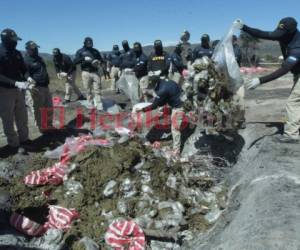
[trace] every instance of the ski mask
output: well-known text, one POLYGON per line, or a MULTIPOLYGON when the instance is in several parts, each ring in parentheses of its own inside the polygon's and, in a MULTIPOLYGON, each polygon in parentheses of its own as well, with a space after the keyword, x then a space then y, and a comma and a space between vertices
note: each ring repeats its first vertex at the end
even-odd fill
POLYGON ((38 56, 38 50, 39 46, 34 42, 33 41, 29 41, 25 44, 25 48, 28 55, 33 57, 38 56))
POLYGON ((156 40, 154 43, 154 50, 156 55, 159 56, 163 54, 163 48, 162 41, 160 40, 156 40))
POLYGON ((113 51, 115 52, 119 52, 119 46, 117 45, 113 45, 113 51))
POLYGON ((139 42, 135 42, 137 43, 134 43, 134 50, 135 54, 137 57, 141 56, 143 51, 142 52, 142 47, 140 43, 139 42))
POLYGON ((187 43, 189 41, 190 37, 190 34, 186 29, 181 36, 180 40, 184 43, 187 43))
POLYGON ((297 31, 297 22, 294 18, 290 17, 286 17, 288 18, 283 18, 279 23, 277 28, 272 32, 280 34, 281 38, 279 40, 282 42, 288 43, 291 42, 294 37, 294 36, 297 31))
POLYGON ((54 58, 55 58, 55 59, 60 61, 62 59, 62 55, 59 48, 54 48, 52 53, 54 58))
POLYGON ((125 52, 128 52, 130 49, 129 45, 127 40, 125 40, 122 42, 122 46, 125 52))
POLYGON ((209 35, 205 34, 201 37, 201 46, 206 49, 209 49, 210 47, 210 39, 209 35))
POLYGON ((22 39, 18 37, 14 30, 10 29, 4 29, 1 33, 1 40, 4 46, 7 50, 12 50, 16 49, 16 48, 18 41, 22 40, 22 39))
POLYGON ((84 47, 87 48, 93 48, 93 39, 90 37, 86 37, 84 40, 84 47))

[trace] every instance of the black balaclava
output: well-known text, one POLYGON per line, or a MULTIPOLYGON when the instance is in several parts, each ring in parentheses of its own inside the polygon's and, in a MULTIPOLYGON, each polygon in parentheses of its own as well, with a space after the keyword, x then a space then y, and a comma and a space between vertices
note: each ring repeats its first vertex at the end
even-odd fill
POLYGON ((175 47, 174 52, 177 53, 179 55, 181 55, 182 51, 182 44, 179 44, 175 47))
POLYGON ((39 46, 34 42, 32 41, 28 41, 25 45, 25 47, 26 51, 29 56, 34 57, 38 56, 38 52, 39 54, 38 50, 39 46))
POLYGON ((86 37, 84 40, 84 47, 87 48, 93 48, 93 39, 90 37, 86 37))
POLYGON ((12 50, 16 49, 18 41, 23 39, 18 37, 15 31, 11 29, 4 29, 1 33, 1 39, 2 43, 7 50, 12 50))
POLYGON ((157 56, 161 56, 163 53, 163 48, 162 41, 160 40, 156 40, 154 43, 154 49, 155 53, 157 56))
POLYGON ((125 41, 122 41, 122 46, 125 52, 128 52, 130 49, 129 44, 127 40, 123 40, 125 41))
POLYGON ((190 38, 190 34, 189 31, 185 30, 181 36, 180 39, 183 43, 187 43, 188 42, 190 38))
POLYGON ((137 42, 135 42, 134 45, 134 52, 136 56, 137 57, 141 56, 143 52, 141 43, 137 42))
POLYGON ((119 46, 117 45, 113 45, 113 49, 111 49, 115 52, 119 52, 119 46))
POLYGON ((286 18, 281 19, 276 30, 273 32, 280 32, 285 31, 281 34, 283 34, 280 40, 280 41, 288 43, 292 40, 294 36, 297 31, 297 22, 294 18, 290 17, 286 17, 286 18))
POLYGON ((54 48, 52 52, 53 56, 55 59, 60 61, 62 58, 62 56, 61 52, 59 48, 54 48))
POLYGON ((206 49, 209 49, 210 47, 210 38, 208 34, 204 34, 201 38, 201 46, 206 49))

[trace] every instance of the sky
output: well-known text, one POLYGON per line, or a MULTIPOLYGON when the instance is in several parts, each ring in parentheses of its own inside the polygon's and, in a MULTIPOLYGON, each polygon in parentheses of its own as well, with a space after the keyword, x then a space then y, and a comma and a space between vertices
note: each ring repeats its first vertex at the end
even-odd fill
POLYGON ((23 40, 18 44, 18 49, 24 49, 24 43, 29 40, 33 40, 41 46, 40 51, 50 53, 54 47, 59 47, 65 53, 73 54, 82 46, 84 37, 91 36, 94 40, 94 46, 98 49, 104 51, 111 50, 113 44, 121 44, 122 40, 127 39, 131 44, 137 40, 144 45, 152 44, 155 39, 160 39, 166 44, 174 44, 179 41, 180 34, 186 29, 191 33, 191 42, 199 42, 201 35, 207 33, 214 39, 220 39, 226 32, 233 21, 238 18, 242 19, 247 25, 267 30, 273 30, 281 18, 289 16, 295 17, 300 23, 300 0, 292 0, 279 1, 271 0, 251 0, 247 1, 239 0, 183 0, 111 0, 107 1, 99 0, 72 0, 66 1, 60 0, 1 0, 0 5, 0 29, 13 28, 23 40))

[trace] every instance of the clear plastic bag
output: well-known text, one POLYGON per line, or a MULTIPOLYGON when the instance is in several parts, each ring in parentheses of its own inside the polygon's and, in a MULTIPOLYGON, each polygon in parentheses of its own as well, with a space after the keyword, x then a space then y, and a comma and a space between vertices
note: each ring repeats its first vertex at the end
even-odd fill
POLYGON ((235 31, 234 25, 232 25, 229 30, 216 47, 212 58, 216 65, 217 70, 223 75, 224 75, 227 85, 228 84, 227 88, 234 93, 243 85, 243 79, 240 72, 240 69, 236 60, 233 48, 232 41, 232 37, 236 30, 235 31))
POLYGON ((134 105, 138 103, 140 99, 139 96, 139 82, 135 75, 135 73, 131 70, 125 70, 122 74, 118 82, 117 83, 118 88, 122 90, 128 98, 130 98, 132 105, 134 105))

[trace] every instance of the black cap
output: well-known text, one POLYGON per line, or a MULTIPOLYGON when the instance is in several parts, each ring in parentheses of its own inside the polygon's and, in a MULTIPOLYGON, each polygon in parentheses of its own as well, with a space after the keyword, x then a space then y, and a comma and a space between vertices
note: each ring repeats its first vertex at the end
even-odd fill
POLYGON ((162 41, 160 40, 155 40, 154 43, 154 47, 158 47, 156 46, 160 47, 158 46, 162 47, 162 41))
POLYGON ((134 44, 134 48, 142 48, 142 46, 140 42, 135 42, 134 44))
POLYGON ((295 18, 291 17, 287 17, 282 19, 281 19, 278 25, 277 29, 283 29, 289 32, 295 32, 297 29, 297 22, 295 18))
POLYGON ((125 45, 128 45, 129 44, 127 40, 123 40, 122 43, 123 47, 125 45))
POLYGON ((113 45, 113 50, 115 51, 119 51, 119 46, 117 45, 113 45))
POLYGON ((26 42, 25 46, 26 50, 28 49, 32 49, 41 48, 33 41, 30 41, 26 42))
POLYGON ((210 40, 210 38, 208 34, 203 34, 201 38, 202 39, 210 40))
POLYGON ((14 41, 18 41, 22 40, 21 38, 17 36, 16 32, 14 30, 10 29, 6 28, 8 29, 4 29, 1 33, 1 37, 2 39, 6 39, 14 41))
POLYGON ((57 56, 61 54, 60 49, 58 48, 54 48, 52 52, 54 56, 57 56))

